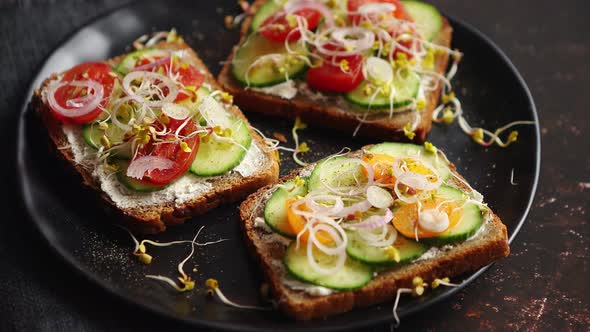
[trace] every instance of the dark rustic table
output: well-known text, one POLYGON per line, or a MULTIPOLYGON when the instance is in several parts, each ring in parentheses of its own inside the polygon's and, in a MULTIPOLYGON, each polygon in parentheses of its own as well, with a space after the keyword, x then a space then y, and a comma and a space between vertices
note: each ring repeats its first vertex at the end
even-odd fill
MULTIPOLYGON (((476 1, 432 0, 441 9, 474 25, 496 42, 513 61, 529 85, 538 107, 542 130, 542 169, 539 189, 529 217, 512 246, 512 256, 496 264, 479 279, 452 298, 404 320, 399 330, 448 330, 485 331, 492 330, 549 331, 590 330, 590 138, 590 116, 588 112, 590 85, 590 41, 587 16, 590 11, 590 2, 583 0, 548 1, 540 0, 480 0, 476 1)), ((75 273, 48 249, 26 218, 18 193, 14 160, 17 116, 29 82, 45 57, 65 38, 83 24, 123 2, 114 0, 91 1, 75 0, 0 0, 0 143, 3 153, 0 173, 2 214, 0 225, 0 330, 95 331, 185 329, 129 305, 107 294, 75 273)), ((388 326, 374 329, 388 331, 388 326)))

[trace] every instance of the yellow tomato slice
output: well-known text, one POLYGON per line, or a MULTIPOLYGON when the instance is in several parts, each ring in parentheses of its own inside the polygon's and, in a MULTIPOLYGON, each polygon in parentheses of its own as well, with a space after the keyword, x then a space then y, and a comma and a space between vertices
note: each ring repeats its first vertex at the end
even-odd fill
MULTIPOLYGON (((448 215, 449 219, 449 227, 445 230, 441 232, 434 232, 421 228, 418 222, 418 204, 415 203, 404 205, 397 209, 395 213, 392 221, 395 228, 404 236, 408 238, 415 238, 416 234, 415 228, 418 227, 417 232, 419 238, 430 238, 440 236, 457 225, 461 218, 463 213, 463 209, 455 209, 459 206, 453 202, 444 203, 440 208, 440 210, 448 215)), ((429 200, 422 203, 423 210, 436 208, 435 207, 444 200, 429 200)))
MULTIPOLYGON (((295 213, 293 208, 293 204, 297 199, 295 198, 291 198, 286 200, 287 219, 290 226, 292 230, 296 235, 302 232, 307 223, 304 217, 295 213)), ((329 244, 334 241, 323 231, 318 231, 316 234, 316 238, 323 244, 329 244)), ((300 238, 303 242, 307 242, 309 238, 309 232, 307 229, 301 236, 300 238)), ((297 207, 302 211, 310 211, 308 207, 304 204, 297 207)))
MULTIPOLYGON (((392 166, 395 159, 394 157, 384 154, 376 154, 368 153, 363 156, 362 160, 366 162, 372 167, 374 174, 374 179, 379 182, 383 184, 390 184, 392 187, 396 180, 393 174, 393 168, 392 166)), ((363 173, 367 176, 367 170, 363 167, 363 173)))

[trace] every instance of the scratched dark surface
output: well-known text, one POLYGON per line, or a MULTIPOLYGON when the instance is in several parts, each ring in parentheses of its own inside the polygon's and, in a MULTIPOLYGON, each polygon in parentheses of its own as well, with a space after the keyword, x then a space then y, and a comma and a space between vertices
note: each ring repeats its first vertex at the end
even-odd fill
MULTIPOLYGON (((585 20, 590 6, 585 0, 556 2, 528 0, 514 1, 483 0, 475 1, 439 0, 433 2, 443 10, 476 26, 503 49, 521 72, 532 91, 540 115, 543 145, 542 168, 539 190, 531 213, 512 247, 512 255, 494 266, 482 277, 450 299, 404 320, 398 331, 426 330, 431 331, 459 330, 476 331, 501 330, 536 331, 584 331, 590 326, 590 228, 588 224, 590 209, 590 152, 588 101, 590 86, 590 38, 585 20)), ((1 168, 3 217, 0 223, 0 331, 60 330, 108 331, 172 329, 171 322, 139 310, 116 299, 77 275, 47 249, 26 218, 18 195, 13 161, 17 114, 29 82, 45 57, 65 38, 89 20, 123 3, 115 0, 95 1, 70 0, 54 1, 0 1, 0 145, 6 153, 1 168)), ((375 327, 377 332, 390 327, 375 327)), ((173 325, 176 331, 185 327, 173 325)))

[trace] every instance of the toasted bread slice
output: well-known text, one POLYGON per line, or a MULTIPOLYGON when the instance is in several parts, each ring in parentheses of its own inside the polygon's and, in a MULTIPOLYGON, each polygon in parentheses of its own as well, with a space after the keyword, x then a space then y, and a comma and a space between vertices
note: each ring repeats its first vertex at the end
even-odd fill
MULTIPOLYGON (((269 185, 252 194, 241 204, 240 211, 245 240, 251 254, 260 265, 266 279, 269 283, 278 306, 286 314, 297 320, 309 320, 346 312, 358 308, 393 301, 399 288, 412 288, 412 278, 419 276, 428 283, 436 278, 453 277, 469 271, 473 271, 501 258, 508 256, 510 252, 506 228, 497 215, 492 214, 492 218, 482 225, 482 229, 474 237, 462 242, 447 246, 438 247, 439 253, 432 258, 423 257, 410 263, 382 271, 365 286, 357 290, 336 292, 328 295, 311 295, 304 291, 291 288, 285 283, 285 277, 289 275, 282 262, 287 245, 275 240, 277 235, 269 232, 268 228, 257 225, 255 219, 261 216, 265 205, 274 186, 269 185)), ((284 183, 301 174, 301 170, 297 170, 278 181, 284 183)), ((454 184, 463 190, 470 191, 461 181, 455 180, 454 184)), ((455 166, 451 164, 451 171, 457 175, 455 166)), ((315 165, 309 165, 307 171, 311 170, 315 165)))
MULTIPOLYGON (((236 103, 246 112, 258 112, 273 116, 292 118, 299 116, 309 123, 321 127, 331 128, 352 135, 359 124, 359 114, 348 109, 340 109, 338 97, 326 94, 318 99, 299 93, 293 99, 287 99, 246 88, 234 78, 231 72, 232 60, 239 46, 236 46, 226 62, 219 75, 218 80, 225 90, 233 95, 236 103)), ((423 142, 432 126, 432 114, 438 103, 442 87, 439 83, 439 88, 427 93, 425 97, 426 105, 422 110, 414 112, 409 111, 396 113, 390 118, 387 112, 369 118, 371 122, 363 123, 357 134, 363 136, 382 140, 401 141, 409 141, 402 129, 409 123, 414 123, 418 115, 420 120, 414 130, 415 134, 413 142, 423 142)), ((441 31, 434 43, 450 48, 452 36, 452 27, 447 19, 443 17, 443 23, 441 31)), ((448 54, 438 54, 435 59, 435 71, 444 75, 449 59, 448 54)), ((242 44, 248 35, 252 17, 244 20, 241 30, 241 39, 238 45, 242 44)), ((257 0, 252 7, 254 12, 268 0, 257 0)))
MULTIPOLYGON (((131 193, 122 189, 129 194, 129 201, 124 204, 117 204, 109 194, 105 192, 101 186, 101 181, 93 172, 92 166, 85 165, 76 154, 76 145, 68 136, 64 130, 66 125, 56 119, 51 113, 43 97, 44 91, 51 82, 59 77, 56 73, 42 83, 41 87, 35 91, 32 102, 32 107, 40 117, 47 129, 55 150, 80 176, 84 185, 93 189, 102 197, 103 201, 112 207, 121 217, 119 221, 135 231, 142 233, 158 233, 164 231, 168 225, 181 224, 190 217, 201 214, 213 209, 221 204, 238 201, 262 186, 276 182, 278 175, 278 162, 274 154, 268 151, 263 140, 255 131, 249 128, 253 139, 252 144, 259 152, 255 165, 250 166, 256 168, 247 176, 242 176, 239 172, 232 171, 221 176, 207 178, 206 183, 209 189, 205 191, 184 192, 185 197, 181 202, 177 202, 173 194, 158 200, 157 204, 139 204, 146 197, 153 197, 153 193, 131 193)), ((216 91, 221 89, 203 62, 190 47, 181 40, 173 42, 162 42, 155 47, 176 50, 186 50, 194 63, 205 76, 205 83, 210 84, 216 91)), ((249 126, 248 122, 237 106, 233 106, 227 110, 241 119, 249 126)), ((106 61, 109 65, 114 66, 124 59, 124 54, 106 61)))

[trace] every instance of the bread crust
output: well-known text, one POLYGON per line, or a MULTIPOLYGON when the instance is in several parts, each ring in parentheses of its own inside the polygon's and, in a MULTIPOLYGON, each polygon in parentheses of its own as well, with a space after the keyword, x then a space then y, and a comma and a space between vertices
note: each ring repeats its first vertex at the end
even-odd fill
MULTIPOLYGON (((282 260, 286 248, 282 245, 266 241, 262 238, 268 233, 263 228, 255 226, 255 219, 268 198, 265 196, 275 185, 269 185, 249 196, 240 206, 241 225, 249 252, 259 265, 272 290, 275 299, 280 309, 287 315, 297 320, 311 320, 346 312, 354 309, 391 301, 396 298, 396 293, 399 288, 412 288, 412 279, 416 276, 422 277, 427 283, 437 278, 458 276, 463 273, 476 270, 496 260, 508 256, 510 252, 506 228, 498 216, 492 213, 492 219, 488 221, 484 232, 476 239, 456 244, 449 250, 434 258, 414 262, 381 272, 365 286, 357 290, 338 292, 325 296, 313 296, 301 291, 294 290, 285 285, 283 278, 286 272, 275 263, 282 260)), ((280 179, 278 183, 283 183, 292 179, 299 174, 300 170, 296 170, 289 175, 280 179)), ((454 184, 466 191, 467 187, 458 180, 454 184)), ((455 166, 451 164, 451 170, 458 176, 455 166)))
MULTIPOLYGON (((232 53, 225 63, 218 77, 219 82, 225 90, 232 94, 237 104, 246 112, 259 112, 267 115, 291 118, 299 116, 307 122, 317 126, 331 128, 351 135, 359 125, 358 114, 351 111, 340 110, 338 106, 319 103, 300 93, 290 100, 244 88, 233 76, 231 72, 231 64, 238 47, 235 46, 232 53)), ((376 118, 375 122, 364 123, 356 134, 366 137, 384 140, 401 141, 409 141, 402 130, 407 123, 414 123, 415 115, 411 112, 401 112, 391 117, 385 116, 380 118, 376 118)), ((439 88, 428 93, 426 97, 427 102, 425 108, 419 112, 420 120, 415 130, 414 142, 423 142, 432 126, 432 114, 438 103, 442 87, 439 83, 439 88)), ((450 47, 452 36, 452 27, 447 19, 443 18, 442 30, 435 42, 446 47, 450 47)), ((449 59, 448 53, 435 56, 435 68, 437 72, 444 75, 449 59)), ((239 45, 247 38, 252 17, 248 17, 243 23, 241 29, 241 39, 239 45)), ((254 12, 264 4, 267 0, 258 0, 253 4, 254 12)))
MULTIPOLYGON (((46 127, 52 143, 50 148, 55 150, 61 159, 65 161, 69 168, 79 175, 83 185, 94 190, 100 198, 118 217, 114 221, 121 223, 135 232, 146 234, 153 234, 165 231, 167 226, 181 224, 191 217, 203 214, 222 204, 238 201, 262 186, 277 182, 279 171, 278 160, 272 152, 264 150, 265 144, 262 138, 254 130, 250 129, 254 144, 258 145, 265 155, 267 161, 264 169, 249 177, 243 177, 235 172, 229 173, 216 179, 214 183, 214 190, 180 204, 169 202, 153 206, 123 209, 118 207, 105 192, 101 190, 100 185, 92 175, 92 171, 75 162, 75 156, 64 133, 62 123, 54 117, 42 97, 42 92, 50 82, 58 78, 58 74, 54 74, 43 82, 40 88, 35 90, 31 104, 33 109, 46 127)), ((221 90, 221 88, 200 58, 184 41, 180 40, 172 43, 166 42, 159 43, 156 47, 170 49, 187 50, 189 56, 196 66, 204 72, 206 82, 216 89, 221 90)), ((244 121, 249 127, 249 123, 238 107, 233 106, 229 111, 244 121)), ((120 62, 126 55, 122 55, 106 61, 111 67, 120 62)))

